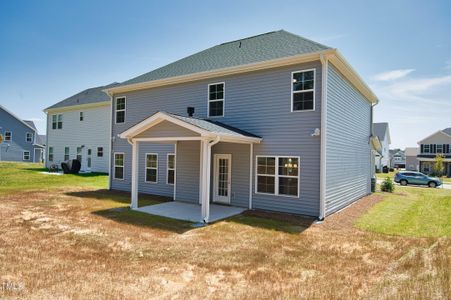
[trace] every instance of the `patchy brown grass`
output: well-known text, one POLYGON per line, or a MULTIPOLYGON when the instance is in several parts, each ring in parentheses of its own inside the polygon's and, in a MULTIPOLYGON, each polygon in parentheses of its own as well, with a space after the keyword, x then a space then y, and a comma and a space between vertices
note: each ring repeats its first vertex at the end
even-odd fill
MULTIPOLYGON (((68 191, 18 193, 0 196, 0 285, 0 297, 99 299, 138 299, 149 298, 170 299, 209 298, 213 299, 322 298, 354 299, 359 298, 391 298, 444 299, 449 298, 450 241, 449 237, 435 238, 414 238, 389 236, 357 230, 352 225, 353 220, 379 200, 380 196, 370 196, 347 209, 332 216, 321 224, 312 225, 312 220, 283 215, 252 212, 202 228, 192 228, 189 223, 161 218, 129 211, 127 195, 101 191, 96 192, 83 189, 75 189, 68 191)), ((145 203, 150 204, 165 200, 148 197, 145 203)))

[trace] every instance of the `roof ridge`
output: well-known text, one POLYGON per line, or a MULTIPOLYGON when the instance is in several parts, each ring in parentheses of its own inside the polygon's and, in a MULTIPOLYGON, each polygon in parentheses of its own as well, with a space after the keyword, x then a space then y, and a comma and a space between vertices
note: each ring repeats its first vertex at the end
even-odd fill
POLYGON ((280 30, 280 31, 302 39, 310 42, 317 45, 322 47, 331 48, 331 47, 315 41, 310 39, 303 36, 298 35, 291 32, 287 31, 283 29, 280 30))
POLYGON ((265 35, 272 34, 277 32, 281 32, 285 30, 278 30, 276 31, 272 31, 255 35, 253 36, 243 38, 230 41, 219 44, 217 46, 223 45, 236 42, 250 39, 265 35))

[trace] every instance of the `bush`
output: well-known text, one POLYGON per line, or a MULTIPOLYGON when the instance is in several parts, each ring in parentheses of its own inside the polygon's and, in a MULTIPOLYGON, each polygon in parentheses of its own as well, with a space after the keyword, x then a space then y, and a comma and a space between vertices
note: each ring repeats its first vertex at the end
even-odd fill
POLYGON ((394 172, 394 168, 389 168, 390 173, 391 172, 394 172))
POLYGON ((387 178, 382 182, 381 187, 381 191, 386 192, 392 193, 394 191, 395 187, 393 182, 389 177, 385 177, 387 178))

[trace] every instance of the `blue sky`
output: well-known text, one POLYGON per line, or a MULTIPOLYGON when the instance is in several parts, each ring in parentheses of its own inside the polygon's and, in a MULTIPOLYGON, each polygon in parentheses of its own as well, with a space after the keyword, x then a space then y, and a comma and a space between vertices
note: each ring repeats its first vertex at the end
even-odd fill
POLYGON ((451 1, 445 1, 273 1, 103 1, 0 1, 0 104, 8 108, 24 119, 33 119, 41 132, 45 134, 44 108, 89 87, 103 85, 116 81, 123 81, 193 53, 223 42, 279 29, 284 29, 339 49, 380 98, 381 102, 375 109, 375 121, 386 121, 390 123, 392 147, 415 146, 418 140, 440 129, 451 126, 451 1))

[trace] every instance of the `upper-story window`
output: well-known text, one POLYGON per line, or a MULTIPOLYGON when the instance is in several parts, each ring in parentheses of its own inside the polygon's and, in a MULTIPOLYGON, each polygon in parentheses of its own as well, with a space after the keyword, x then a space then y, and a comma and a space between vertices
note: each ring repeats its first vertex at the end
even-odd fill
POLYGON ((26 134, 26 142, 32 142, 33 136, 33 134, 28 132, 26 134))
POLYGON ((80 121, 84 121, 84 112, 79 112, 79 119, 80 121))
POLYGON ((208 116, 211 117, 219 117, 224 116, 224 108, 225 92, 225 88, 224 83, 215 83, 213 84, 209 84, 208 87, 208 116))
POLYGON ((315 110, 315 68, 310 70, 306 70, 294 72, 292 74, 292 104, 291 102, 292 111, 311 111, 315 110))
POLYGON ((10 131, 5 131, 5 133, 4 140, 7 141, 12 141, 12 132, 10 131))
POLYGON ((124 97, 118 97, 117 99, 116 97, 115 110, 115 123, 123 123, 125 122, 126 106, 126 98, 124 97))
POLYGON ((103 157, 103 147, 97 147, 97 157, 103 157))
POLYGON ((425 144, 424 146, 423 144, 423 153, 430 153, 430 145, 429 144, 425 144))
POLYGON ((63 115, 61 114, 54 114, 56 115, 52 115, 52 129, 62 129, 63 127, 63 115))
POLYGON ((443 149, 444 151, 443 146, 445 145, 439 144, 437 144, 436 147, 436 153, 442 153, 444 152, 443 149))

